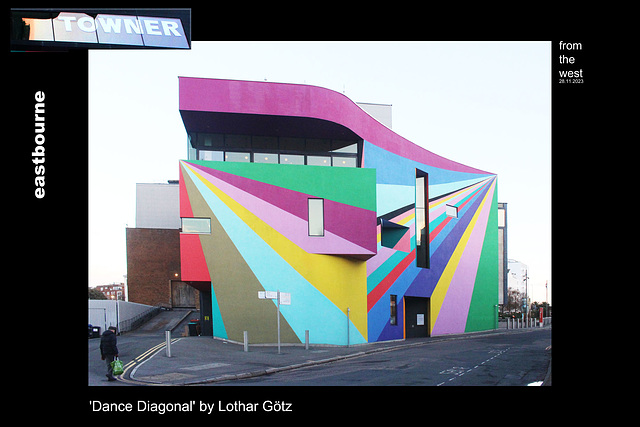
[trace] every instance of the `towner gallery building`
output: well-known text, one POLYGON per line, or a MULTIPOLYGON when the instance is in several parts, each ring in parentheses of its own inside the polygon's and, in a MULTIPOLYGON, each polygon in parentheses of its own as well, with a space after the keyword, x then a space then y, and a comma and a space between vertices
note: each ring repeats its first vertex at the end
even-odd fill
POLYGON ((179 161, 180 245, 181 279, 207 296, 201 315, 214 337, 243 342, 243 331, 248 331, 249 343, 275 343, 277 339, 277 290, 280 294, 281 338, 282 343, 305 343, 305 331, 309 331, 309 343, 341 345, 486 330, 496 327, 499 283, 498 270, 497 175, 435 155, 398 135, 340 93, 319 87, 306 85, 180 77, 179 82, 179 110, 188 134, 188 160, 179 161))

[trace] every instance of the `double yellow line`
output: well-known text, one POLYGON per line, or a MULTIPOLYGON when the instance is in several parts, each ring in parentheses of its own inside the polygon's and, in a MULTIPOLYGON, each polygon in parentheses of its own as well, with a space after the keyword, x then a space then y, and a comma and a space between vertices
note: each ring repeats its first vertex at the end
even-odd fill
MULTIPOLYGON (((131 361, 124 365, 124 372, 116 377, 119 381, 132 384, 145 384, 145 383, 125 378, 129 370, 151 358, 154 355, 166 347, 166 342, 163 342, 149 349, 140 355, 136 357, 131 361)), ((182 338, 174 338, 170 340, 172 344, 180 340, 182 338)))

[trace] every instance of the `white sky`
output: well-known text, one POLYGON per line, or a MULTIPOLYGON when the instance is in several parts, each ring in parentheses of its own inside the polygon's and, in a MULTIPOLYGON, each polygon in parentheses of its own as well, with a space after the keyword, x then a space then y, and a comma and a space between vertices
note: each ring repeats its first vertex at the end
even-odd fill
POLYGON ((352 43, 193 42, 192 50, 91 50, 89 59, 89 286, 121 282, 126 272, 125 226, 135 227, 135 184, 141 182, 165 182, 169 179, 178 179, 178 160, 186 158, 186 134, 178 109, 178 76, 218 78, 311 84, 342 92, 354 101, 392 104, 392 125, 395 132, 433 152, 461 163, 498 174, 498 200, 508 203, 508 256, 529 265, 531 300, 545 301, 545 280, 551 289, 551 49, 550 42, 352 43))

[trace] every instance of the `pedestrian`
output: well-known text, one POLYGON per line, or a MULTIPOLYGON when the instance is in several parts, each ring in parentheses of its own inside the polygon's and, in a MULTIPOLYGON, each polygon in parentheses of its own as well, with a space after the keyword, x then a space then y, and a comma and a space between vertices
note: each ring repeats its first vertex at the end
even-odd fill
POLYGON ((102 360, 105 360, 107 365, 107 375, 108 381, 115 381, 116 379, 113 375, 113 369, 111 364, 118 355, 117 341, 116 330, 117 330, 115 326, 109 326, 109 328, 103 333, 101 337, 100 348, 102 360))

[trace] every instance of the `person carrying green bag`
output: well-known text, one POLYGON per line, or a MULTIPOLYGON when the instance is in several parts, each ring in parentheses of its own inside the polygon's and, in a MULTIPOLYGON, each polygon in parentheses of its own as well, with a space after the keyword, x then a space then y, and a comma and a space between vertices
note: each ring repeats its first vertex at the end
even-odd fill
POLYGON ((101 337, 100 348, 102 360, 106 360, 107 370, 107 375, 108 381, 114 381, 117 379, 112 375, 114 375, 113 368, 113 362, 118 356, 117 340, 116 331, 117 330, 115 326, 109 326, 109 328, 103 333, 101 337))

